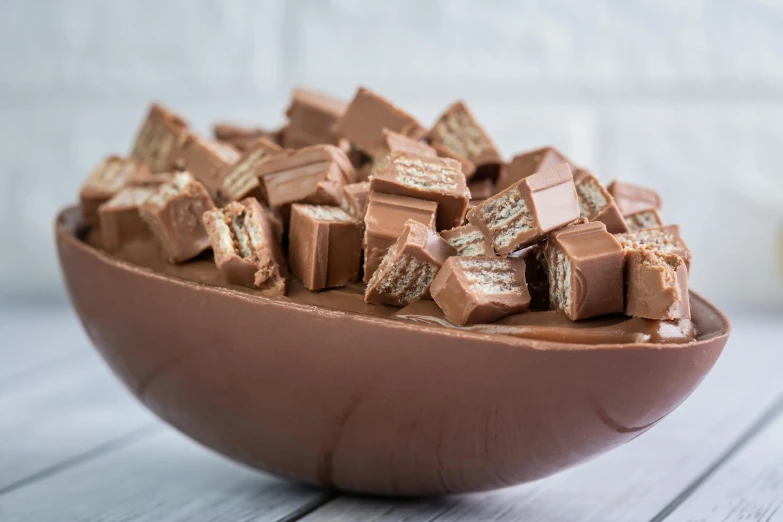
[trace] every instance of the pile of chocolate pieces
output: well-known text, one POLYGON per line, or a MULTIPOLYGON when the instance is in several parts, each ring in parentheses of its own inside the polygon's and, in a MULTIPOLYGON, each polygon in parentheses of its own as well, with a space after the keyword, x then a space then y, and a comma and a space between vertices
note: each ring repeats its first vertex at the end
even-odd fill
POLYGON ((506 164, 493 142, 463 102, 451 104, 428 131, 415 118, 372 91, 361 87, 349 104, 306 90, 296 90, 287 112, 287 125, 275 132, 226 124, 214 125, 214 139, 197 135, 183 119, 157 104, 152 106, 128 157, 112 156, 102 161, 82 187, 80 200, 85 222, 99 228, 104 248, 110 252, 136 240, 153 238, 170 263, 184 263, 210 249, 226 282, 284 295, 289 271, 312 291, 349 285, 364 277, 366 302, 400 307, 420 299, 433 299, 454 325, 484 323, 529 310, 562 310, 572 321, 616 313, 657 320, 689 318, 687 282, 691 256, 675 225, 664 226, 659 215, 660 197, 650 189, 615 181, 606 187, 591 172, 577 166, 552 146, 524 152, 506 164))

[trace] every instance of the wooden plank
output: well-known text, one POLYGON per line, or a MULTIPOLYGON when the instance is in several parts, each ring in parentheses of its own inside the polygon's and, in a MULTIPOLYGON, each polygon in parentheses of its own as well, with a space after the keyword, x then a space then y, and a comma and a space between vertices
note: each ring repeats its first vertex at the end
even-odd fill
POLYGON ((90 344, 72 310, 63 306, 50 308, 34 307, 13 307, 6 305, 0 307, 0 331, 2 338, 0 345, 0 394, 6 393, 10 386, 6 384, 6 380, 17 380, 32 372, 48 364, 54 364, 90 349, 90 344))
POLYGON ((11 489, 52 468, 58 468, 72 459, 80 459, 103 447, 124 439, 138 430, 153 423, 152 415, 147 412, 131 398, 95 354, 86 352, 78 356, 56 365, 49 365, 15 384, 12 393, 0 393, 0 492, 11 489))
POLYGON ((281 481, 270 476, 240 467, 212 454, 170 429, 163 431, 114 452, 0 497, 0 520, 7 522, 23 521, 56 522, 79 520, 100 520, 104 522, 135 521, 184 521, 197 520, 270 521, 295 520, 303 513, 328 500, 330 496, 322 491, 281 481))
POLYGON ((763 522, 783 522, 783 397, 772 411, 775 416, 761 426, 759 431, 696 489, 684 502, 664 519, 668 522, 754 521, 763 522))
POLYGON ((651 520, 684 490, 748 429, 759 415, 770 407, 783 388, 779 373, 783 363, 783 351, 779 348, 783 327, 770 318, 750 316, 735 317, 734 332, 725 352, 705 381, 682 406, 650 431, 632 442, 597 459, 539 482, 486 494, 468 495, 456 498, 452 504, 425 502, 397 507, 394 502, 382 500, 363 500, 360 505, 350 497, 340 497, 303 519, 309 521, 347 520, 340 514, 361 509, 363 513, 372 513, 372 520, 387 521, 395 520, 452 522, 461 520, 550 521, 609 521, 651 520), (398 509, 414 510, 414 514, 406 518, 399 515, 398 509))

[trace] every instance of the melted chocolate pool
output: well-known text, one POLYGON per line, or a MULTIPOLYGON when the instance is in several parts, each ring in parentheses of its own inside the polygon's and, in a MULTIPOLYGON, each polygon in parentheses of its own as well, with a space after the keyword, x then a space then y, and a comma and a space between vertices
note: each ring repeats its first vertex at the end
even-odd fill
MULTIPOLYGON (((450 324, 434 301, 420 301, 402 308, 364 303, 364 285, 359 282, 343 288, 313 292, 308 290, 294 277, 290 275, 287 296, 270 295, 249 288, 227 285, 209 253, 187 263, 179 265, 173 265, 163 261, 153 241, 138 241, 125 245, 120 251, 110 253, 115 257, 138 266, 147 268, 155 272, 207 285, 229 287, 241 292, 273 299, 282 299, 335 310, 440 326, 445 328, 469 330, 484 333, 558 342, 585 344, 671 343, 687 343, 697 338, 693 324, 690 320, 668 321, 651 320, 615 315, 573 322, 560 311, 530 312, 513 315, 494 323, 460 327, 450 324)), ((86 234, 84 241, 92 247, 103 250, 99 234, 94 230, 86 234)))

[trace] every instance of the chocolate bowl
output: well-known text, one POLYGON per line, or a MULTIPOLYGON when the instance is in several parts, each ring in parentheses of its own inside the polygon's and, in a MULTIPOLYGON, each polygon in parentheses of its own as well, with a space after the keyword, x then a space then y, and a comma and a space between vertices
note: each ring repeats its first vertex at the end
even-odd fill
POLYGON ((78 208, 63 211, 55 224, 59 256, 71 300, 96 348, 129 389, 160 418, 199 442, 239 462, 297 481, 345 491, 390 495, 428 495, 492 489, 541 478, 627 442, 647 430, 682 402, 712 367, 727 341, 731 326, 721 312, 696 294, 691 294, 693 320, 698 332, 696 340, 683 344, 572 344, 489 334, 345 312, 172 277, 120 260, 86 244, 78 208))

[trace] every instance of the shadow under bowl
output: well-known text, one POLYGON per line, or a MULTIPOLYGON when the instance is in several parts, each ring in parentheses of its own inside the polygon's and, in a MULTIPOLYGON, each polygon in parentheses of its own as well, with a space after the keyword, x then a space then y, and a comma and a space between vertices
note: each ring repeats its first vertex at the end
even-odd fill
POLYGON ((88 334, 107 363, 137 398, 167 423, 206 446, 241 463, 294 480, 343 491, 388 495, 429 495, 487 490, 542 478, 633 439, 667 415, 690 394, 716 362, 731 329, 725 316, 702 297, 691 293, 692 314, 698 340, 685 344, 578 345, 485 334, 349 313, 251 295, 227 288, 204 285, 165 276, 117 259, 91 247, 80 239, 81 219, 77 208, 60 213, 55 227, 60 261, 72 302, 88 334))

